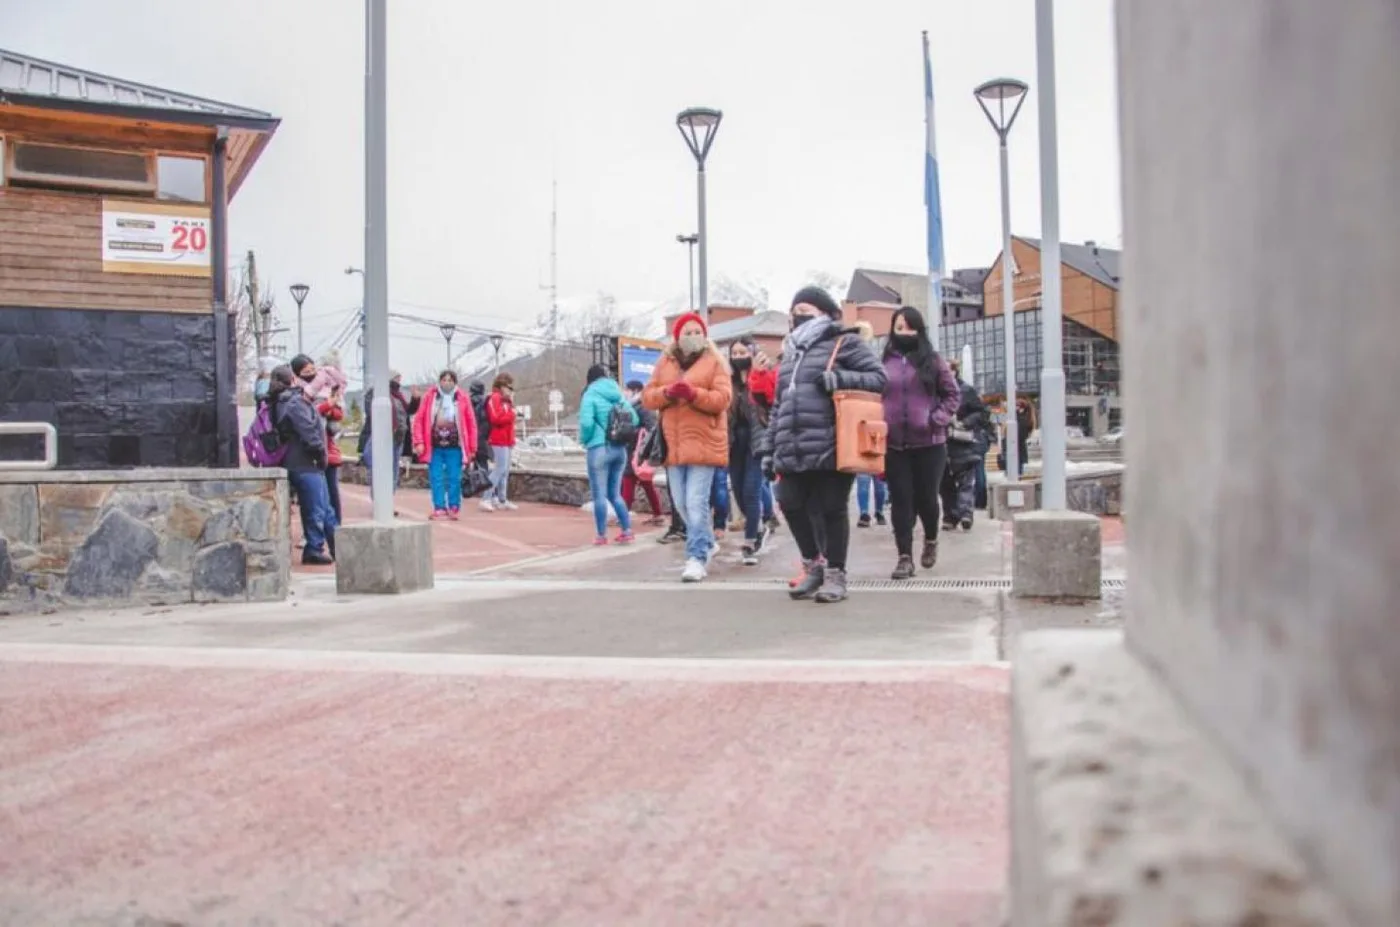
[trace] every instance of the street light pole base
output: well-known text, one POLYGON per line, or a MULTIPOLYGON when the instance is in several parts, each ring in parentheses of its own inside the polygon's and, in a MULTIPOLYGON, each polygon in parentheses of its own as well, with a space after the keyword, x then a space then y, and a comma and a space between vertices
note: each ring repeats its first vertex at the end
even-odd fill
POLYGON ((434 585, 432 527, 428 522, 393 521, 350 524, 337 530, 336 588, 338 594, 403 594, 431 589, 434 585))

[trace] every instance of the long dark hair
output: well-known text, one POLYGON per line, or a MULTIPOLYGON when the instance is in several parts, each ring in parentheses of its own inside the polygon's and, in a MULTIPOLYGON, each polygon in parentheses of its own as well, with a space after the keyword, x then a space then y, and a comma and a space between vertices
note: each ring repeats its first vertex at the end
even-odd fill
POLYGON ((938 395, 940 381, 938 367, 939 357, 929 338, 927 324, 921 312, 912 306, 901 306, 893 315, 891 322, 891 333, 884 347, 883 358, 887 360, 894 354, 901 353, 895 346, 894 326, 902 317, 917 339, 917 349, 908 358, 915 368, 920 381, 930 395, 938 395))

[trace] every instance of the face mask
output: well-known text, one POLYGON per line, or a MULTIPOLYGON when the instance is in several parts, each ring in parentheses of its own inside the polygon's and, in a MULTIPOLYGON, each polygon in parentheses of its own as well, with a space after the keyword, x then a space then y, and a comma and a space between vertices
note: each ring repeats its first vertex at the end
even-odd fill
POLYGON ((683 354, 687 356, 693 356, 702 352, 705 348, 707 344, 706 336, 699 334, 690 334, 686 335, 682 335, 679 341, 679 346, 683 354))
POLYGON ((917 349, 918 345, 918 337, 915 335, 907 335, 893 334, 891 337, 891 342, 896 349, 903 353, 908 353, 917 349))
POLYGON ((445 396, 451 395, 455 390, 455 385, 445 385, 439 384, 439 390, 442 395, 445 396))
POLYGON ((743 373, 751 369, 752 359, 745 357, 743 358, 732 358, 732 366, 735 372, 743 373))
POLYGON ((259 380, 255 383, 254 392, 255 398, 260 400, 266 397, 270 389, 270 382, 267 380, 259 380))
POLYGON ((796 331, 809 322, 815 319, 816 316, 805 314, 793 315, 791 321, 791 327, 792 331, 796 331))

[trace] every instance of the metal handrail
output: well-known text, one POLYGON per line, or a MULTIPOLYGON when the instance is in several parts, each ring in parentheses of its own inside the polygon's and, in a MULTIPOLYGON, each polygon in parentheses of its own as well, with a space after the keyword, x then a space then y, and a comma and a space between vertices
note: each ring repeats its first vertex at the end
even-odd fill
POLYGON ((43 436, 45 448, 43 461, 0 461, 0 470, 11 471, 33 470, 37 469, 48 470, 54 469, 58 463, 57 430, 52 424, 45 422, 0 422, 0 435, 17 435, 38 434, 43 436))

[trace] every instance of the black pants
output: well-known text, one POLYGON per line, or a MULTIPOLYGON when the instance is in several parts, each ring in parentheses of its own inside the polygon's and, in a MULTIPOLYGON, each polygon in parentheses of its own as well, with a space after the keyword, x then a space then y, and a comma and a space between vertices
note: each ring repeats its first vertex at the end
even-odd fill
POLYGON ((957 462, 949 462, 942 480, 940 494, 945 522, 958 523, 964 521, 970 521, 974 518, 977 460, 964 460, 957 462))
POLYGON ((947 457, 946 444, 931 447, 888 451, 886 457, 886 481, 888 487, 892 521, 898 554, 902 556, 912 556, 913 530, 916 518, 922 522, 926 540, 936 540, 939 526, 939 492, 947 457))
POLYGON ((850 536, 849 503, 855 475, 829 471, 814 471, 782 475, 777 487, 777 499, 804 560, 815 560, 819 555, 825 558, 828 568, 845 570, 850 536))

